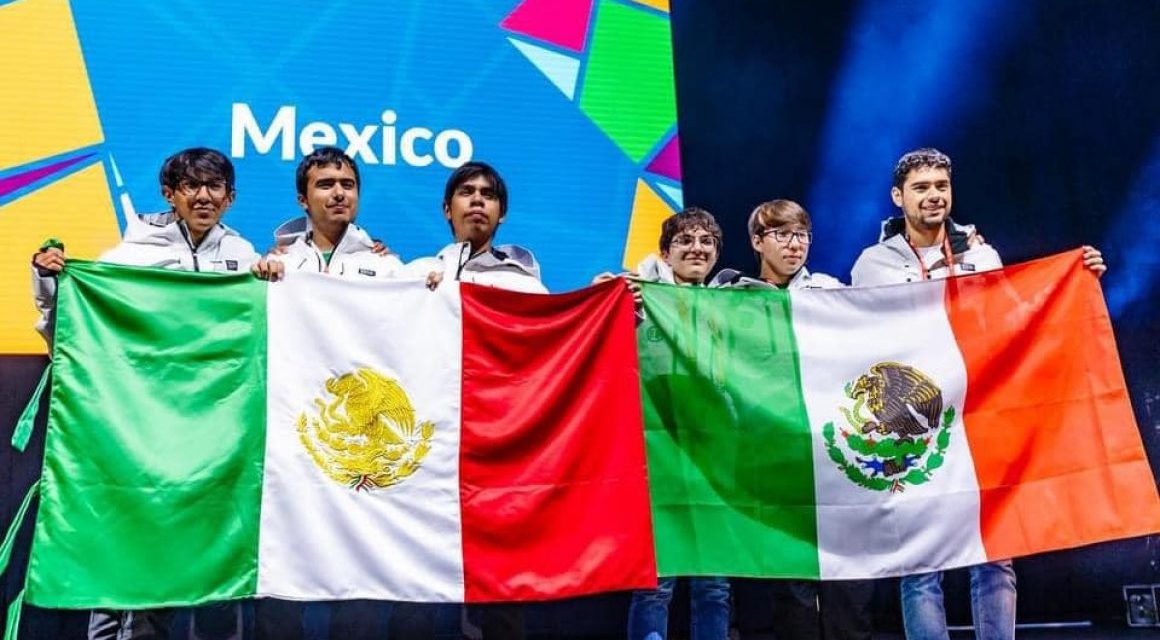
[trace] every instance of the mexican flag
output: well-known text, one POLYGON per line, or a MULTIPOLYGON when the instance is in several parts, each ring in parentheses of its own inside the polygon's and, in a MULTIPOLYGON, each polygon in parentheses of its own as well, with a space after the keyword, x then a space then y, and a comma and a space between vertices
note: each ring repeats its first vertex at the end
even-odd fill
POLYGON ((646 317, 638 336, 654 526, 660 575, 774 576, 831 579, 894 576, 969 565, 1160 531, 1160 502, 1130 405, 1110 323, 1097 280, 1073 252, 988 273, 904 285, 842 290, 751 290, 644 285, 646 317))
POLYGON ((631 296, 619 282, 556 296, 533 296, 450 282, 431 293, 419 282, 379 283, 296 272, 272 285, 245 275, 200 274, 70 261, 60 278, 52 394, 42 487, 25 595, 31 605, 68 608, 138 608, 262 596, 302 600, 356 599, 471 602, 537 600, 656 585, 648 494, 631 296))

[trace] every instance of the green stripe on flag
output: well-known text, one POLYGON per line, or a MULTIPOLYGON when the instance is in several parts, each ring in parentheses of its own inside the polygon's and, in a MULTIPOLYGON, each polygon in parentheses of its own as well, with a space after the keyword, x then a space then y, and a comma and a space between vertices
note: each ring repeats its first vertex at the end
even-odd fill
POLYGON ((266 285, 250 276, 191 273, 70 261, 59 280, 54 373, 40 507, 28 572, 27 601, 38 606, 132 608, 241 597, 255 592, 266 413, 266 285))
POLYGON ((818 577, 819 571, 812 443, 801 387, 797 348, 792 330, 790 295, 784 291, 711 289, 644 283, 645 321, 637 330, 650 482, 659 572, 663 575, 696 575, 818 577))

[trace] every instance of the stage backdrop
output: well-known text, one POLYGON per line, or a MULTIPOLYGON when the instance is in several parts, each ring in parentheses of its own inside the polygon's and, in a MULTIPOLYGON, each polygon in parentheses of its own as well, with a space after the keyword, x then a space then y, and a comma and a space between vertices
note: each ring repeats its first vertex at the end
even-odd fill
POLYGON ((186 146, 210 146, 226 152, 236 164, 238 199, 224 220, 261 249, 271 246, 273 228, 301 212, 295 200, 294 172, 297 162, 317 145, 337 144, 357 159, 363 176, 360 224, 408 260, 434 253, 451 239, 441 212, 442 187, 451 170, 471 158, 493 163, 509 182, 510 209, 498 241, 522 244, 536 253, 550 289, 578 288, 599 272, 633 264, 653 249, 660 221, 682 205, 668 0, 491 0, 298 3, 194 1, 0 0, 0 238, 0 309, 0 354, 43 353, 30 297, 29 258, 46 237, 61 238, 71 256, 91 258, 116 243, 129 215, 165 209, 156 174, 164 157, 186 146))

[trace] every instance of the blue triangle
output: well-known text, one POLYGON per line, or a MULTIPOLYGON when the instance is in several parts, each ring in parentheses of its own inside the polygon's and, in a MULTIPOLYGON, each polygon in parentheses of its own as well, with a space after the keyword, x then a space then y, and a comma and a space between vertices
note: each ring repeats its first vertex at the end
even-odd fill
POLYGON ((662 182, 655 182, 655 186, 661 191, 675 204, 678 209, 682 209, 684 207, 683 200, 683 191, 681 187, 668 185, 662 182))
POLYGON ((507 39, 530 61, 570 100, 574 100, 575 91, 578 77, 580 63, 578 59, 511 38, 507 39))

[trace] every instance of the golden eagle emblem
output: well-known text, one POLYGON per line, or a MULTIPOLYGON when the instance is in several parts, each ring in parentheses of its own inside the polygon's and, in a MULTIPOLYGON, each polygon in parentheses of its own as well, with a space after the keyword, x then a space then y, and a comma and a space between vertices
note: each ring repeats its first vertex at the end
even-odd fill
POLYGON ((314 399, 315 411, 302 413, 296 422, 301 443, 317 466, 330 478, 357 491, 384 488, 403 481, 417 470, 429 452, 435 428, 433 421, 416 422, 416 413, 406 393, 397 381, 369 368, 361 368, 356 371, 328 379, 325 383, 326 396, 314 399))
POLYGON ((868 372, 845 386, 845 396, 854 404, 839 408, 848 425, 835 430, 834 421, 823 425, 823 436, 828 456, 852 482, 870 490, 900 492, 907 486, 928 482, 934 471, 943 465, 956 412, 953 406, 945 408, 941 389, 929 376, 912 366, 895 362, 880 362, 871 366, 868 372))
POLYGON ((862 433, 876 431, 882 435, 893 433, 906 440, 922 435, 938 426, 943 406, 942 391, 929 377, 914 367, 894 362, 872 364, 868 373, 861 376, 853 383, 850 395, 855 399, 862 398, 874 418, 866 422, 861 428, 862 433))

